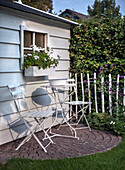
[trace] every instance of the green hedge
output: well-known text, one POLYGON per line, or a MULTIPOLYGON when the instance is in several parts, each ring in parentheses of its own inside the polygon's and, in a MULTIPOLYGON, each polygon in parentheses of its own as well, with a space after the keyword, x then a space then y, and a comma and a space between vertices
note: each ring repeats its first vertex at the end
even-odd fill
POLYGON ((105 16, 105 17, 98 18, 94 17, 96 18, 81 21, 80 25, 75 28, 74 29, 72 33, 71 43, 70 47, 71 65, 71 69, 70 67, 71 72, 75 72, 79 73, 81 72, 85 73, 89 72, 90 73, 97 72, 101 71, 99 69, 104 67, 105 68, 103 72, 103 73, 107 73, 124 74, 125 70, 125 20, 120 17, 116 18, 109 18, 105 16))

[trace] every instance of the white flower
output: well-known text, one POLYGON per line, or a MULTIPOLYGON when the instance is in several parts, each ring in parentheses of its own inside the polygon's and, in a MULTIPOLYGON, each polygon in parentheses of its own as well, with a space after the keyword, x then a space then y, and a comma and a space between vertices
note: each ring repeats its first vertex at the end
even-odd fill
POLYGON ((33 45, 29 46, 32 48, 35 46, 33 45))
POLYGON ((46 49, 44 48, 39 47, 40 52, 41 51, 44 51, 46 49))
POLYGON ((110 124, 115 124, 115 122, 111 121, 110 124))
POLYGON ((34 56, 34 57, 36 60, 39 59, 39 56, 34 56))
POLYGON ((35 45, 31 45, 30 47, 34 50, 36 50, 37 46, 35 45))
POLYGON ((113 121, 111 121, 110 124, 113 124, 113 121))
POLYGON ((32 54, 27 54, 27 56, 32 56, 32 54))
POLYGON ((29 46, 34 50, 32 51, 36 51, 40 52, 40 48, 35 45, 34 45, 29 46))

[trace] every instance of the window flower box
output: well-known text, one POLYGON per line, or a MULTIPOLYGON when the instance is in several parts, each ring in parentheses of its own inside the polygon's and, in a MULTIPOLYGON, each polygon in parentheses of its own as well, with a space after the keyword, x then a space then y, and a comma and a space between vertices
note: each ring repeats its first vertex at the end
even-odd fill
POLYGON ((48 76, 53 74, 55 70, 55 68, 53 67, 48 68, 44 69, 40 68, 40 69, 36 66, 32 66, 28 67, 28 68, 24 70, 24 75, 27 77, 43 76, 48 76))
POLYGON ((58 59, 56 59, 52 57, 50 57, 51 51, 48 50, 50 49, 44 50, 46 49, 39 48, 36 46, 30 46, 34 49, 33 50, 32 54, 26 54, 24 58, 24 74, 26 77, 41 76, 48 76, 54 74, 55 67, 58 65, 58 59))

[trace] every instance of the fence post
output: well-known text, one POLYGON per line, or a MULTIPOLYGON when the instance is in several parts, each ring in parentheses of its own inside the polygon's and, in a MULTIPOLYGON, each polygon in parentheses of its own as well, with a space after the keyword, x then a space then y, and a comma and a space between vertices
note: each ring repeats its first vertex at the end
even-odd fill
POLYGON ((104 83, 104 77, 102 77, 101 80, 101 94, 102 106, 102 113, 106 112, 105 111, 104 104, 104 91, 103 87, 104 83))
MULTIPOLYGON (((75 77, 76 89, 76 95, 75 93, 76 97, 75 95, 76 99, 77 100, 78 100, 77 87, 77 74, 76 72, 75 77)), ((76 120, 78 117, 77 113, 78 111, 78 106, 76 104, 76 120)))
POLYGON ((120 75, 118 73, 117 77, 116 90, 116 111, 118 114, 118 97, 119 85, 119 79, 120 75))
POLYGON ((90 85, 89 74, 87 74, 88 85, 88 89, 89 101, 89 113, 91 113, 91 98, 90 85))
MULTIPOLYGON (((72 113, 72 105, 70 106, 71 110, 70 108, 70 113, 69 113, 71 117, 72 113)), ((69 77, 71 80, 72 76, 72 73, 70 73, 69 77)), ((69 89, 71 93, 73 89, 72 88, 71 86, 69 89)), ((70 101, 72 101, 72 95, 70 95, 70 101)))
MULTIPOLYGON (((82 93, 82 97, 83 103, 85 101, 84 98, 85 98, 84 95, 84 90, 83 77, 83 73, 81 73, 81 83, 82 93)), ((84 108, 84 105, 83 106, 84 108)))
POLYGON ((96 113, 98 113, 97 98, 97 94, 96 81, 96 73, 94 73, 94 86, 95 98, 95 105, 96 113))
POLYGON ((109 74, 109 112, 112 117, 112 99, 111 95, 112 91, 112 81, 111 74, 109 74))

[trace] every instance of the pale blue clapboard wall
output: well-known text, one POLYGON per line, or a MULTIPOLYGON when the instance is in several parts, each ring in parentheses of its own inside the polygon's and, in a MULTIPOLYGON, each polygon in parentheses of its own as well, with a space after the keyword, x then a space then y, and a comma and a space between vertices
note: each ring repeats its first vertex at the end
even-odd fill
MULTIPOLYGON (((42 88, 42 86, 48 85, 48 81, 46 77, 40 77, 37 79, 26 79, 24 76, 23 70, 21 70, 21 62, 20 45, 21 40, 20 33, 20 25, 23 25, 24 29, 36 32, 42 32, 48 34, 48 46, 52 48, 53 52, 52 56, 55 57, 58 55, 60 56, 59 64, 54 74, 49 79, 63 80, 67 79, 69 75, 69 53, 68 51, 69 47, 70 29, 70 25, 52 20, 43 18, 42 17, 25 14, 20 12, 16 12, 11 9, 1 8, 0 11, 0 145, 24 136, 27 132, 24 125, 21 121, 18 122, 17 110, 16 109, 7 87, 8 84, 17 83, 21 84, 21 86, 24 91, 26 98, 31 109, 35 109, 31 99, 32 93, 34 91, 38 88, 42 88)), ((46 125, 46 127, 52 122, 51 118, 46 125)), ((52 107, 55 108, 54 101, 52 102, 52 107)), ((22 105, 22 111, 26 107, 22 105)), ((31 124, 35 123, 29 120, 31 124)), ((50 92, 51 94, 51 89, 50 92)))

